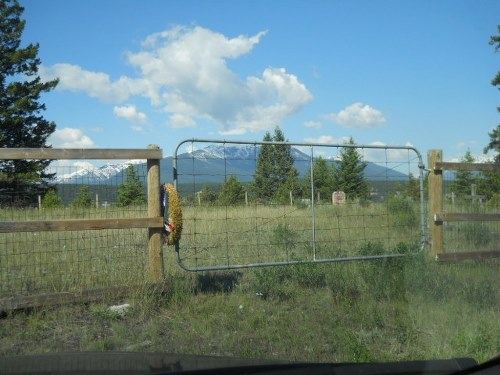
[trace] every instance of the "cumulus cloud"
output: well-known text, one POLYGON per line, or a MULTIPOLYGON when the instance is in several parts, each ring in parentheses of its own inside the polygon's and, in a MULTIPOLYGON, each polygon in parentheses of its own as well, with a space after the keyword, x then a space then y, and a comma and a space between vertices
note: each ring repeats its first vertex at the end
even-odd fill
POLYGON ((125 101, 132 95, 142 94, 146 96, 148 89, 149 83, 141 79, 134 79, 123 76, 113 82, 107 73, 87 71, 77 65, 60 63, 49 67, 41 66, 39 70, 40 76, 43 81, 47 81, 55 78, 59 78, 58 90, 66 90, 76 92, 83 92, 90 96, 107 103, 119 103, 125 101))
POLYGON ((169 120, 169 124, 174 128, 184 128, 195 127, 196 123, 191 117, 180 114, 177 113, 170 116, 169 120))
POLYGON ((142 124, 146 123, 148 118, 146 114, 138 111, 135 105, 128 105, 126 106, 115 106, 113 111, 116 116, 120 118, 123 118, 129 121, 142 124))
POLYGON ((306 138, 303 140, 307 143, 329 144, 341 145, 345 143, 349 142, 350 137, 343 137, 337 138, 330 135, 321 135, 323 136, 306 138))
POLYGON ((331 113, 323 116, 325 119, 333 121, 342 125, 348 128, 368 128, 377 126, 385 123, 386 119, 382 112, 368 105, 358 102, 352 104, 344 109, 337 113, 331 113))
POLYGON ((236 59, 251 52, 266 34, 266 30, 251 36, 242 35, 232 38, 202 27, 177 27, 150 35, 143 41, 141 51, 126 53, 127 62, 138 71, 140 77, 134 78, 123 76, 115 80, 105 73, 88 71, 78 66, 69 64, 57 64, 50 67, 42 67, 41 74, 44 80, 60 77, 59 90, 81 91, 104 102, 121 103, 136 95, 148 98, 154 106, 169 114, 169 124, 174 127, 196 126, 196 118, 212 120, 221 126, 221 133, 236 133, 240 134, 272 129, 285 118, 303 108, 313 97, 304 84, 294 75, 281 68, 268 67, 258 76, 240 77, 227 66, 228 59, 236 59))
POLYGON ((313 128, 320 129, 322 127, 322 123, 317 121, 306 121, 304 124, 305 126, 309 128, 313 128))
POLYGON ((53 147, 58 148, 90 148, 95 147, 95 143, 91 138, 84 134, 83 130, 76 128, 62 128, 60 129, 56 129, 54 133, 50 136, 49 143, 51 143, 53 147))

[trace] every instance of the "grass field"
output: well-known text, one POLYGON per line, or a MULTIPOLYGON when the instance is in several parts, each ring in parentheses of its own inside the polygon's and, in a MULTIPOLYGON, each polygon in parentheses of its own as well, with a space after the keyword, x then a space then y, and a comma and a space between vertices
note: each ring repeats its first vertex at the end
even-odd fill
MULTIPOLYGON (((143 285, 126 299, 119 299, 111 294, 101 303, 39 308, 5 315, 0 321, 0 356, 60 351, 116 350, 125 351, 159 351, 183 354, 221 355, 303 361, 367 361, 469 357, 482 361, 500 353, 500 279, 497 260, 439 264, 419 251, 418 211, 404 202, 377 205, 319 206, 316 219, 318 257, 399 253, 411 254, 403 258, 341 263, 313 264, 201 273, 184 272, 176 263, 173 247, 165 247, 166 289, 158 291, 147 285, 147 251, 144 230, 5 234, 0 236, 0 287, 4 296, 19 293, 32 294, 70 289, 133 283, 143 285), (110 304, 131 303, 131 309, 123 316, 108 310, 110 304)), ((308 208, 278 207, 186 208, 183 235, 180 248, 182 261, 194 266, 254 260, 303 260, 311 255, 308 208)), ((447 246, 466 242, 481 248, 495 245, 496 224, 482 224, 481 229, 455 230, 448 240, 447 246), (487 242, 479 243, 487 231, 491 236, 487 242)), ((104 216, 98 210, 77 213, 85 217, 104 216)), ((143 215, 138 210, 114 215, 143 215)), ((21 219, 28 214, 8 214, 21 219)))
POLYGON ((43 308, 6 315, 0 322, 0 356, 61 351, 115 350, 126 351, 159 351, 184 354, 219 355, 254 358, 284 359, 298 361, 368 361, 470 357, 483 361, 497 354, 500 347, 499 292, 498 261, 439 264, 420 255, 407 258, 381 261, 275 267, 230 272, 186 273, 175 266, 172 252, 168 254, 168 288, 161 293, 146 286, 122 301, 109 296, 103 303, 43 308), (106 309, 108 305, 130 302, 131 308, 123 317, 106 309))

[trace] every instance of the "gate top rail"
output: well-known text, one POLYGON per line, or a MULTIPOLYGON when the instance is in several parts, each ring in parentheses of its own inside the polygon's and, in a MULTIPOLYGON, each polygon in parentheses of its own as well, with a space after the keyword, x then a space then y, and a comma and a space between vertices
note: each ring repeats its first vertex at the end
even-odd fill
POLYGON ((49 160, 66 159, 162 159, 163 156, 162 149, 158 148, 136 149, 74 149, 66 148, 62 149, 42 148, 0 148, 0 159, 14 160, 25 159, 45 159, 49 160))

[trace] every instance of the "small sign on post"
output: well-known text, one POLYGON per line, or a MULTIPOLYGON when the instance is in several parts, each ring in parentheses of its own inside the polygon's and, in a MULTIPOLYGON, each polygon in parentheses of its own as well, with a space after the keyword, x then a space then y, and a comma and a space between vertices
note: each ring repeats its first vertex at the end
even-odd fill
POLYGON ((335 205, 344 205, 346 200, 346 196, 344 191, 336 191, 332 193, 332 204, 335 205))

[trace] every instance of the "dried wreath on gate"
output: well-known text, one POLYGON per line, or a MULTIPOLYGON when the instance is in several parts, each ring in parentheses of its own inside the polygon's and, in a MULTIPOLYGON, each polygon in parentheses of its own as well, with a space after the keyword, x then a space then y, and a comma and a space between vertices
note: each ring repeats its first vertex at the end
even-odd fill
POLYGON ((164 221, 164 227, 162 233, 165 244, 170 245, 176 244, 180 240, 182 229, 182 212, 180 196, 172 184, 166 184, 161 187, 161 204, 164 221))

